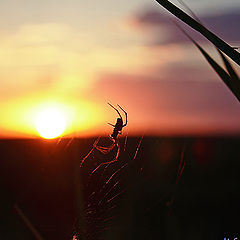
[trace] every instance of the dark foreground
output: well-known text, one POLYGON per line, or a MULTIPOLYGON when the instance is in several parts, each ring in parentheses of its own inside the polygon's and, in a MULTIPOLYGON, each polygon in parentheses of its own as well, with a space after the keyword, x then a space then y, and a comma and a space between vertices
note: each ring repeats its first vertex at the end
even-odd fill
MULTIPOLYGON (((1 207, 0 240, 22 239, 27 240, 35 239, 58 240, 72 239, 74 234, 79 239, 102 239, 106 240, 147 239, 185 239, 228 239, 240 238, 240 179, 239 175, 240 167, 240 138, 142 138, 128 138, 124 148, 124 139, 120 140, 121 146, 119 158, 117 162, 107 165, 103 165, 94 171, 100 163, 112 160, 115 155, 115 150, 106 156, 94 150, 79 169, 80 160, 91 150, 94 139, 80 139, 70 142, 66 139, 58 143, 55 141, 28 140, 0 140, 0 149, 1 155, 0 170, 1 207), (179 163, 186 164, 178 184, 176 182, 179 163), (181 152, 185 156, 181 162, 181 152)), ((104 145, 110 144, 106 139, 102 139, 99 144, 104 145)))

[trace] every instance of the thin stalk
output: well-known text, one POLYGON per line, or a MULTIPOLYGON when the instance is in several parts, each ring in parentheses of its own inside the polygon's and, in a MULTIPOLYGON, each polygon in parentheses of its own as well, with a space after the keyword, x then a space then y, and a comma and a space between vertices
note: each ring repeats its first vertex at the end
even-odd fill
POLYGON ((236 84, 233 84, 233 80, 229 74, 212 58, 211 57, 202 47, 185 32, 180 25, 178 25, 175 21, 176 26, 185 34, 200 51, 208 62, 219 76, 232 92, 236 98, 240 101, 240 95, 238 87, 237 88, 236 84))
POLYGON ((167 0, 156 0, 156 2, 157 2, 166 9, 178 18, 180 19, 195 30, 202 34, 205 37, 211 42, 218 48, 228 56, 235 62, 240 66, 240 54, 229 45, 220 38, 210 31, 205 27, 173 4, 167 0))

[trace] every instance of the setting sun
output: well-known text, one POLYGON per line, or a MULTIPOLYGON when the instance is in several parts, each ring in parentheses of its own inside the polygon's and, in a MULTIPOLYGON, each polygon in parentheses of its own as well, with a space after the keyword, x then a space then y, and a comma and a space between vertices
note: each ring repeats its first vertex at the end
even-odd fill
POLYGON ((41 109, 36 116, 36 120, 35 122, 37 131, 41 137, 48 139, 52 139, 62 135, 65 130, 66 126, 66 117, 64 113, 60 108, 54 107, 50 107, 42 109, 41 109))

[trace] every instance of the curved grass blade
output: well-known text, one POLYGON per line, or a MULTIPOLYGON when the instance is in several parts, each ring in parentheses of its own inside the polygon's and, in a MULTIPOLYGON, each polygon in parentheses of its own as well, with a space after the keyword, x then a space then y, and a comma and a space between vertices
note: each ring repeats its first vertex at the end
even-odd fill
POLYGON ((232 78, 238 85, 240 91, 240 79, 236 72, 229 61, 227 59, 222 52, 218 49, 219 54, 221 57, 223 61, 225 66, 228 71, 229 74, 232 78), (239 85, 238 83, 239 80, 239 85))
MULTIPOLYGON (((231 76, 234 81, 236 81, 236 84, 238 84, 237 80, 238 81, 240 81, 240 79, 236 72, 232 66, 230 62, 219 49, 215 46, 215 47, 222 59, 226 68, 227 69, 230 76, 231 76)), ((204 26, 200 19, 197 16, 185 2, 181 0, 178 0, 179 3, 184 6, 187 10, 192 16, 194 19, 204 26)), ((238 85, 238 86, 240 90, 240 85, 238 85)), ((237 49, 239 48, 234 48, 237 49)))
POLYGON ((233 84, 233 80, 229 74, 210 56, 201 46, 184 31, 181 26, 174 22, 179 29, 185 34, 200 51, 208 62, 219 76, 232 92, 236 98, 240 101, 240 97, 239 88, 235 85, 237 84, 233 84))
MULTIPOLYGON (((215 46, 215 47, 217 51, 221 57, 230 77, 232 78, 231 83, 234 87, 238 93, 239 95, 240 87, 240 79, 236 72, 232 66, 230 62, 219 49, 215 46)), ((204 26, 201 21, 197 16, 185 2, 181 0, 178 0, 178 1, 191 15, 194 19, 204 26)))
POLYGON ((218 52, 221 57, 228 72, 231 78, 231 83, 233 87, 237 93, 238 96, 240 96, 240 79, 236 72, 235 71, 231 64, 224 55, 218 48, 217 50, 218 52))
POLYGON ((233 48, 205 27, 197 21, 184 12, 176 6, 167 0, 156 0, 156 2, 157 2, 166 9, 178 18, 180 19, 195 30, 202 34, 205 37, 210 41, 218 48, 228 56, 235 62, 240 66, 240 53, 239 53, 233 48))

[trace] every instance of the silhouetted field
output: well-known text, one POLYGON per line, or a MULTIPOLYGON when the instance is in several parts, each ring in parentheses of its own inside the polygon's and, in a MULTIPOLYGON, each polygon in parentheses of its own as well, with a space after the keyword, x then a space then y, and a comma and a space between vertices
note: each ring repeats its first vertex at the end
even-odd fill
MULTIPOLYGON (((44 239, 72 239, 74 233, 80 239, 125 239, 223 239, 223 237, 240 237, 239 223, 238 219, 240 215, 240 180, 239 176, 240 164, 240 138, 160 138, 142 137, 128 138, 125 146, 125 138, 120 139, 121 150, 118 161, 108 165, 103 165, 94 171, 99 164, 112 159, 115 154, 115 150, 106 156, 96 150, 91 153, 80 169, 80 162, 89 152, 95 139, 76 139, 71 142, 68 138, 61 141, 33 140, 0 140, 1 160, 0 176, 1 198, 1 213, 0 240, 25 239, 37 239, 16 210, 16 205, 44 239), (180 160, 180 156, 185 145, 184 160, 186 164, 178 185, 175 184, 180 160)), ((99 145, 109 145, 108 139, 101 139, 99 145)))

